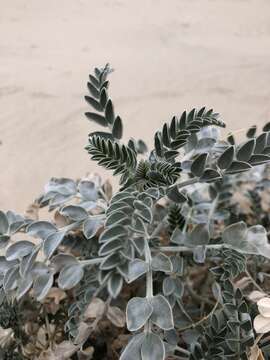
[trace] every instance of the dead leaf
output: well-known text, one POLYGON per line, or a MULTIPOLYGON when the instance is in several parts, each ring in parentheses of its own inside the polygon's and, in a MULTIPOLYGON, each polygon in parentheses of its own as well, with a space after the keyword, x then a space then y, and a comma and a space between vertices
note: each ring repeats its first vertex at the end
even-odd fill
MULTIPOLYGON (((270 316, 270 299, 269 297, 265 297, 261 299, 257 302, 258 309, 260 314, 265 317, 269 318, 270 316)), ((270 322, 270 319, 269 320, 270 322)))
POLYGON ((79 350, 78 346, 75 345, 69 341, 63 341, 63 342, 57 345, 55 349, 56 350, 51 350, 45 351, 39 356, 38 360, 66 360, 70 358, 75 352, 79 350))
POLYGON ((104 301, 98 298, 94 298, 88 306, 84 314, 84 321, 86 321, 90 319, 95 319, 99 317, 102 317, 105 311, 106 307, 106 305, 104 301))
POLYGON ((269 332, 270 332, 270 319, 269 317, 265 317, 260 314, 256 316, 254 320, 254 328, 257 334, 265 334, 269 332))
POLYGON ((78 360, 91 360, 93 357, 94 352, 94 348, 92 347, 88 347, 87 349, 81 350, 77 353, 78 360))
POLYGON ((126 319, 125 314, 120 308, 113 306, 111 308, 111 305, 108 309, 106 316, 111 323, 117 327, 121 328, 125 327, 126 319))
POLYGON ((60 214, 61 213, 57 210, 54 215, 54 221, 57 227, 59 228, 67 226, 68 224, 67 218, 60 214))
POLYGON ((106 180, 103 185, 102 187, 103 187, 104 192, 106 195, 109 201, 110 200, 111 200, 113 193, 113 189, 111 184, 109 180, 106 180))
POLYGON ((92 326, 85 323, 86 322, 81 322, 78 328, 78 333, 75 339, 74 343, 77 345, 84 343, 88 338, 91 333, 92 329, 92 326))
POLYGON ((248 299, 251 301, 256 303, 261 299, 267 296, 266 295, 266 294, 260 291, 256 290, 254 291, 253 291, 248 295, 248 299))
POLYGON ((0 347, 4 347, 3 348, 8 345, 13 341, 14 337, 14 333, 12 328, 2 329, 4 328, 0 327, 0 347))
POLYGON ((25 216, 28 220, 29 219, 36 221, 39 219, 39 210, 40 208, 38 203, 34 202, 35 203, 30 204, 27 208, 25 212, 25 216))
POLYGON ((256 345, 252 347, 251 350, 249 358, 249 360, 265 360, 265 359, 262 352, 258 346, 256 345))

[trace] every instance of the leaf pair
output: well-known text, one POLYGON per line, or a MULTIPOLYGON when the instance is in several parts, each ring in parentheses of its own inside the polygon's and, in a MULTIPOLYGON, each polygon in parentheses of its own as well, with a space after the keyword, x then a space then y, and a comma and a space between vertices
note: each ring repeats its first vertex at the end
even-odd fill
POLYGON ((130 300, 128 303, 126 311, 127 322, 127 326, 130 331, 136 331, 143 327, 148 320, 150 320, 161 329, 166 330, 172 329, 174 326, 172 311, 171 307, 169 303, 166 298, 161 295, 157 295, 150 299, 136 297, 130 300))

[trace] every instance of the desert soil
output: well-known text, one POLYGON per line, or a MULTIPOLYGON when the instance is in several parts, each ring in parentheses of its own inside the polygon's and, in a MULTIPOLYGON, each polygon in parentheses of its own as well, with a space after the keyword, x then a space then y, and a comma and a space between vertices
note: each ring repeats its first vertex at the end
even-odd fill
POLYGON ((12 0, 8 1, 0 0, 0 140, 0 208, 21 211, 42 191, 44 185, 51 176, 79 177, 97 169, 83 149, 87 141, 87 134, 97 128, 85 119, 83 113, 88 109, 82 97, 86 92, 87 76, 94 66, 110 62, 116 70, 111 77, 111 94, 116 106, 116 110, 124 120, 126 136, 142 137, 152 143, 152 133, 174 114, 179 114, 185 109, 206 105, 221 113, 224 120, 232 130, 242 129, 254 124, 261 125, 270 120, 270 0, 139 0, 135 1, 113 0, 12 0))

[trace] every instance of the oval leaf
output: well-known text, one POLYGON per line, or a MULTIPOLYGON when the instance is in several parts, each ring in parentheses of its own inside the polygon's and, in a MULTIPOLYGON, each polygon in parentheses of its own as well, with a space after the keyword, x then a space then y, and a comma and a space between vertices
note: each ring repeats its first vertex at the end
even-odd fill
POLYGON ((131 331, 136 331, 140 329, 146 322, 150 317, 153 311, 153 307, 150 304, 146 298, 142 298, 136 297, 131 299, 128 303, 126 311, 127 325, 128 330, 131 331))

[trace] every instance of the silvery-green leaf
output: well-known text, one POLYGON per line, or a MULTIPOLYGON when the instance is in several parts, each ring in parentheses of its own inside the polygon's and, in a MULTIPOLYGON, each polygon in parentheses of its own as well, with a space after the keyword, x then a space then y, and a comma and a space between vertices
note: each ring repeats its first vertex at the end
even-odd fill
POLYGON ((26 241, 19 241, 9 246, 6 252, 6 258, 9 262, 10 261, 22 258, 30 254, 34 248, 34 244, 32 242, 26 241))
POLYGON ((33 283, 33 279, 31 273, 28 274, 20 279, 18 287, 16 294, 17 301, 18 300, 20 300, 30 289, 33 283))
POLYGON ((31 271, 33 276, 33 278, 35 278, 41 275, 46 274, 50 272, 50 270, 49 266, 45 264, 46 263, 40 261, 36 261, 33 266, 31 271))
POLYGON ((133 224, 132 228, 136 233, 143 234, 143 236, 146 232, 146 230, 145 225, 143 221, 140 217, 136 217, 135 219, 134 226, 133 224))
POLYGON ((185 244, 186 240, 186 236, 188 236, 184 233, 178 228, 176 228, 171 236, 171 237, 170 241, 175 244, 181 245, 185 244))
POLYGON ((121 118, 118 116, 117 116, 114 121, 112 129, 112 133, 113 137, 117 139, 121 139, 123 134, 123 126, 121 118))
POLYGON ((105 224, 106 227, 108 227, 120 224, 123 225, 128 225, 130 222, 130 220, 126 214, 122 211, 113 211, 107 218, 105 224))
POLYGON ((23 226, 24 228, 25 222, 26 221, 16 221, 10 224, 9 232, 10 234, 14 234, 19 231, 23 226))
POLYGON ((100 220, 96 218, 93 218, 89 217, 84 221, 83 226, 83 230, 84 236, 88 239, 89 239, 95 236, 100 228, 102 224, 100 220))
POLYGON ((164 338, 169 344, 173 345, 177 345, 177 344, 179 341, 179 337, 177 331, 174 329, 170 329, 172 330, 165 331, 164 334, 164 338))
POLYGON ((179 277, 175 277, 177 278, 174 278, 174 286, 175 284, 174 294, 176 297, 181 298, 184 294, 184 284, 179 277))
POLYGON ((131 239, 132 242, 136 250, 139 254, 140 255, 142 255, 144 252, 144 238, 142 237, 139 237, 131 239))
POLYGON ((150 208, 141 201, 135 200, 134 202, 134 206, 137 211, 137 213, 145 222, 150 223, 152 222, 152 217, 153 217, 152 213, 151 208, 150 208))
POLYGON ((4 273, 11 268, 12 268, 16 265, 18 264, 17 260, 13 261, 7 261, 5 257, 4 256, 0 256, 0 274, 3 274, 4 273))
POLYGON ((174 279, 170 277, 166 277, 165 279, 164 277, 163 284, 163 292, 165 296, 168 296, 174 293, 175 289, 175 284, 174 279))
POLYGON ((51 272, 47 271, 40 274, 35 280, 33 286, 33 291, 34 295, 37 300, 38 301, 42 301, 47 295, 51 288, 53 284, 53 279, 54 281, 53 275, 51 272))
POLYGON ((10 236, 8 235, 0 235, 0 249, 1 249, 5 248, 8 244, 10 240, 10 236))
POLYGON ((134 247, 133 247, 131 242, 125 242, 125 247, 120 250, 120 254, 125 258, 130 261, 132 261, 133 260, 135 256, 135 252, 134 247))
POLYGON ((153 311, 151 315, 151 321, 155 324, 160 328, 164 330, 169 330, 175 327, 174 326, 172 311, 171 307, 168 301, 165 297, 161 295, 158 295, 153 297, 150 301, 153 308, 153 311))
POLYGON ((64 231, 58 231, 49 235, 45 240, 43 244, 43 251, 46 257, 46 258, 50 258, 54 252, 56 250, 63 240, 65 236, 66 232, 64 231))
POLYGON ((91 201, 96 201, 98 197, 98 193, 96 188, 95 183, 90 180, 81 180, 78 185, 78 188, 80 193, 83 198, 83 199, 91 201))
POLYGON ((5 292, 3 288, 0 288, 0 307, 2 305, 6 297, 6 296, 5 292))
POLYGON ((110 254, 112 252, 114 252, 122 248, 124 244, 123 240, 121 239, 112 239, 114 240, 107 241, 104 243, 102 245, 99 250, 99 256, 106 256, 110 254))
POLYGON ((18 281, 20 277, 19 274, 19 270, 18 266, 14 266, 16 267, 9 268, 5 274, 4 278, 3 285, 5 292, 7 292, 16 289, 17 285, 18 285, 18 281))
POLYGON ((121 237, 126 237, 128 234, 128 232, 126 228, 121 225, 116 225, 116 226, 106 229, 102 234, 99 240, 101 243, 104 242, 121 237))
POLYGON ((55 273, 57 273, 64 267, 69 265, 74 265, 78 264, 78 260, 72 255, 70 254, 60 253, 52 258, 51 260, 51 264, 53 268, 55 273))
POLYGON ((120 360, 141 360, 141 348, 143 340, 145 335, 141 333, 132 337, 128 344, 123 352, 120 357, 120 360))
POLYGON ((79 264, 76 264, 72 265, 67 265, 61 270, 59 274, 58 283, 60 288, 66 290, 72 289, 74 287, 80 282, 83 277, 84 273, 83 267, 79 264))
POLYGON ((205 246, 201 245, 197 246, 196 246, 193 251, 193 258, 195 262, 200 264, 205 262, 207 249, 205 246))
POLYGON ((128 261, 124 263, 123 263, 118 266, 117 265, 117 270, 122 276, 123 277, 125 278, 126 282, 128 281, 129 265, 129 261, 128 261))
POLYGON ((179 191, 177 186, 172 186, 174 187, 170 188, 167 194, 168 198, 176 203, 182 203, 186 201, 188 199, 179 191))
POLYGON ((9 225, 8 220, 6 214, 2 211, 0 211, 0 234, 6 234, 8 231, 9 225))
POLYGON ((68 195, 75 194, 76 192, 76 184, 73 180, 65 178, 52 178, 49 182, 45 187, 45 193, 52 192, 56 192, 64 195, 68 195))
POLYGON ((235 153, 234 146, 230 146, 223 152, 219 158, 217 163, 220 169, 227 169, 231 164, 233 160, 234 156, 234 151, 235 153))
POLYGON ((151 264, 152 270, 157 271, 161 271, 167 273, 167 272, 171 272, 173 269, 172 264, 169 257, 161 253, 153 257, 151 264))
POLYGON ((84 220, 88 217, 88 213, 87 212, 83 207, 75 205, 68 205, 61 209, 61 214, 75 221, 80 221, 84 220))
POLYGON ((126 313, 127 321, 127 327, 129 331, 135 331, 139 330, 142 326, 144 326, 146 322, 150 317, 153 311, 153 308, 146 298, 135 297, 130 300, 127 305, 126 313))
POLYGON ((178 255, 174 255, 170 257, 171 263, 172 261, 173 268, 173 272, 178 274, 179 276, 183 275, 184 267, 184 262, 183 257, 182 257, 178 255))
POLYGON ((240 146, 237 152, 237 160, 240 161, 248 162, 254 151, 255 147, 255 139, 251 139, 240 146))
POLYGON ((252 168, 252 166, 246 162, 238 161, 233 161, 229 168, 227 168, 225 173, 228 174, 234 174, 243 172, 248 170, 252 168))
POLYGON ((201 176, 203 172, 206 165, 208 155, 207 153, 203 153, 199 155, 198 155, 196 159, 193 161, 190 169, 193 175, 199 177, 201 176))
POLYGON ((102 270, 98 272, 98 280, 100 284, 103 284, 107 283, 107 282, 110 277, 114 272, 114 270, 102 270))
POLYGON ((139 259, 135 259, 129 263, 129 269, 128 282, 130 283, 134 281, 141 276, 147 272, 149 268, 148 264, 144 261, 139 259))
POLYGON ((113 253, 105 258, 100 265, 100 269, 103 270, 109 270, 119 265, 121 261, 119 254, 115 253, 113 253))
POLYGON ((20 265, 20 273, 22 277, 26 275, 33 267, 38 255, 40 248, 40 246, 35 246, 37 247, 34 247, 30 254, 26 256, 21 260, 20 265))
POLYGON ((205 224, 199 224, 195 226, 189 235, 187 241, 187 245, 190 246, 206 245, 209 243, 210 237, 209 231, 207 225, 205 224))
POLYGON ((235 244, 239 244, 245 239, 247 228, 246 224, 243 222, 240 222, 232 224, 228 226, 227 226, 223 232, 222 237, 224 243, 234 246, 235 244))
POLYGON ((164 360, 165 358, 165 349, 164 344, 160 337, 157 335, 153 333, 147 333, 144 338, 141 349, 141 354, 142 360, 164 360))
POLYGON ((57 229, 51 222, 45 221, 37 221, 32 223, 27 227, 27 231, 28 235, 35 237, 40 238, 43 240, 44 240, 51 234, 57 231, 57 229))
POLYGON ((108 283, 108 291, 110 295, 113 298, 117 298, 117 297, 122 289, 123 283, 123 279, 121 275, 116 273, 111 276, 110 277, 108 283))
POLYGON ((200 182, 210 182, 219 180, 221 177, 220 173, 216 170, 214 169, 208 168, 206 169, 205 169, 201 177, 200 178, 200 182))
POLYGON ((270 258, 270 245, 268 242, 267 234, 265 228, 260 225, 253 226, 248 229, 244 222, 238 222, 240 223, 233 224, 225 228, 222 238, 224 243, 228 246, 240 252, 248 254, 252 254, 261 255, 267 258, 270 258))

